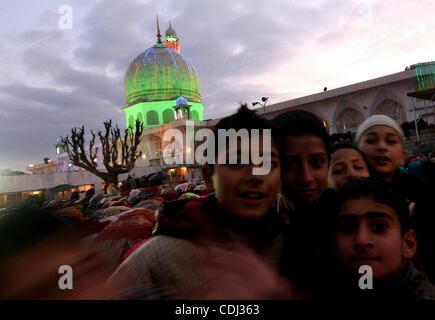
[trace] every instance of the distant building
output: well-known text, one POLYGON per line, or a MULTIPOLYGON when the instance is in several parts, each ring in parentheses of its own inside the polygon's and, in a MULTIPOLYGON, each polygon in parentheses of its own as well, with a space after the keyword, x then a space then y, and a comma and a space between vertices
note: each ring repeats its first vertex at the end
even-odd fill
POLYGON ((401 72, 338 88, 325 91, 318 93, 269 105, 265 110, 259 108, 258 113, 272 118, 290 109, 298 109, 305 110, 315 113, 329 129, 331 133, 342 133, 356 130, 359 125, 368 117, 375 114, 385 114, 396 120, 398 124, 423 118, 429 123, 435 123, 435 61, 427 63, 416 64, 401 72))
POLYGON ((27 168, 27 170, 33 174, 43 174, 56 173, 57 167, 57 161, 49 160, 48 161, 43 163, 37 164, 30 164, 27 168))

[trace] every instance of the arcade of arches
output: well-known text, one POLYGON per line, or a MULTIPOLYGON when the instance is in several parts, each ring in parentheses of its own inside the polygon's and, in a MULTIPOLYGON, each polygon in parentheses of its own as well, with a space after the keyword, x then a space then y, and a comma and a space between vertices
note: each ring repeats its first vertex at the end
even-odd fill
MULTIPOLYGON (((336 118, 335 124, 337 133, 353 132, 357 130, 358 126, 363 122, 365 118, 362 112, 351 107, 347 107, 339 113, 339 114, 336 118)), ((374 109, 371 115, 380 114, 387 115, 393 119, 398 123, 401 124, 406 121, 406 116, 405 109, 399 102, 389 99, 385 99, 374 109)))
MULTIPOLYGON (((172 122, 176 120, 174 110, 173 108, 168 108, 159 113, 159 112, 155 110, 150 110, 145 113, 145 118, 142 112, 139 112, 136 117, 134 115, 130 115, 128 119, 128 124, 131 128, 135 126, 135 121, 138 120, 142 123, 147 127, 161 124, 161 120, 164 124, 172 122)), ((191 110, 191 114, 190 119, 200 121, 201 116, 197 110, 191 110)))

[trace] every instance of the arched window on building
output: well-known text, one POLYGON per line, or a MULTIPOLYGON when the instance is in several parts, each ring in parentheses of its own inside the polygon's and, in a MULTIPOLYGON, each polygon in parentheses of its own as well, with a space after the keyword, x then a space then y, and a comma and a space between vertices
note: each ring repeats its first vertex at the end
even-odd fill
POLYGON ((352 108, 346 108, 337 116, 336 121, 336 129, 337 133, 341 133, 352 132, 356 131, 359 125, 363 122, 364 118, 363 114, 360 112, 352 108))
POLYGON ((173 109, 165 109, 163 113, 163 123, 167 123, 171 122, 175 120, 174 111, 173 109))
POLYGON ((158 114, 156 111, 152 110, 147 113, 147 126, 156 125, 160 124, 159 123, 159 119, 158 114))
POLYGON ((390 117, 395 120, 398 124, 403 124, 401 123, 406 122, 406 116, 404 107, 399 103, 390 99, 386 99, 378 105, 375 109, 373 114, 381 114, 386 115, 390 117))
POLYGON ((140 111, 137 116, 137 120, 139 120, 143 125, 144 123, 143 115, 140 111))

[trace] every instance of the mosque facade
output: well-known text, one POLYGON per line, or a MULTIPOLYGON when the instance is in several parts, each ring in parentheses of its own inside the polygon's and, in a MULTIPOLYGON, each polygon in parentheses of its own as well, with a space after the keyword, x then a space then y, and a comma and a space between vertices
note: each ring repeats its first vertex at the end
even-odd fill
POLYGON ((171 26, 166 30, 163 42, 159 26, 157 24, 157 41, 155 45, 147 49, 136 57, 130 64, 126 72, 124 84, 125 89, 126 105, 123 109, 126 121, 126 127, 133 127, 137 119, 147 128, 162 125, 184 118, 199 121, 203 120, 204 114, 204 107, 201 100, 200 83, 198 74, 194 66, 187 57, 180 53, 180 41, 175 30, 171 26))
POLYGON ((322 120, 331 133, 337 133, 354 132, 367 117, 377 114, 384 114, 390 116, 400 125, 406 122, 413 122, 423 118, 427 123, 435 123, 435 61, 420 63, 409 66, 404 71, 331 90, 325 89, 321 92, 295 99, 284 101, 268 106, 264 112, 260 110, 258 111, 270 119, 290 109, 300 109, 313 112, 322 120))

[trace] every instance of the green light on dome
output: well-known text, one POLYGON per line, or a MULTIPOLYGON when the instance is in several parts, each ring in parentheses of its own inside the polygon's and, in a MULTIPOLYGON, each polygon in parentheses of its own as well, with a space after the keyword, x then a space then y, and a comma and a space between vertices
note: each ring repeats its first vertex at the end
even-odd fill
POLYGON ((174 42, 178 41, 178 38, 173 36, 166 36, 165 39, 167 42, 174 42))
POLYGON ((431 61, 433 62, 422 63, 416 64, 410 67, 415 70, 416 76, 416 80, 415 89, 417 92, 422 91, 433 89, 435 89, 435 61, 431 61))
POLYGON ((190 119, 199 121, 203 120, 204 107, 201 100, 199 77, 195 68, 189 60, 179 52, 179 44, 177 35, 170 25, 165 34, 166 45, 160 41, 160 30, 157 22, 157 44, 137 56, 130 64, 127 70, 124 81, 126 101, 126 105, 123 110, 126 118, 126 127, 133 126, 136 120, 140 121, 146 128, 172 122, 178 119, 190 119), (182 109, 176 108, 176 100, 182 97, 186 102, 182 109))
POLYGON ((164 46, 160 47, 155 46, 148 49, 132 61, 126 73, 125 80, 125 93, 128 106, 139 102, 156 101, 174 100, 182 95, 189 101, 194 102, 201 102, 199 77, 194 66, 190 63, 186 57, 164 46))
MULTIPOLYGON (((176 105, 176 100, 172 100, 168 101, 163 101, 143 102, 124 108, 126 123, 126 127, 134 125, 136 119, 144 123, 144 128, 146 128, 171 122, 175 120, 175 113, 174 108, 176 105)), ((188 104, 190 107, 192 120, 201 121, 203 120, 204 107, 202 103, 198 102, 190 102, 189 100, 188 104)))

